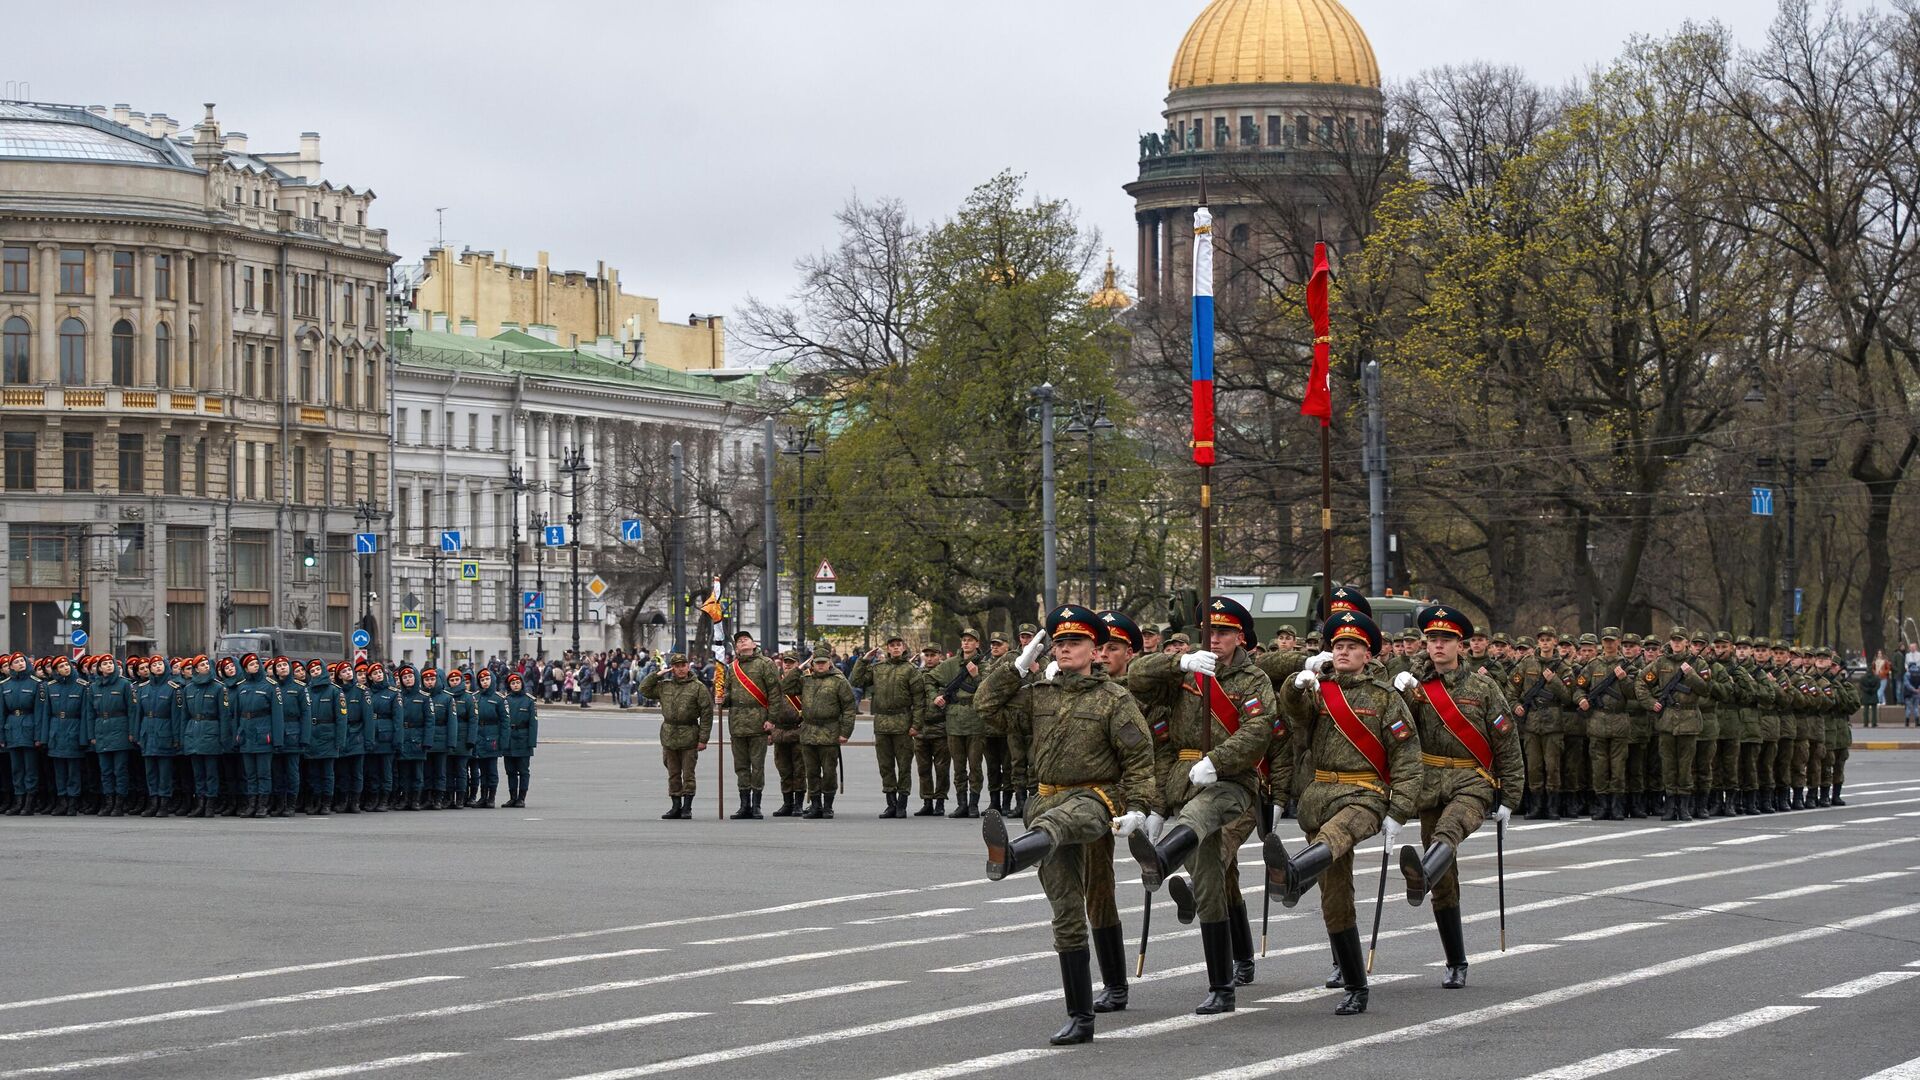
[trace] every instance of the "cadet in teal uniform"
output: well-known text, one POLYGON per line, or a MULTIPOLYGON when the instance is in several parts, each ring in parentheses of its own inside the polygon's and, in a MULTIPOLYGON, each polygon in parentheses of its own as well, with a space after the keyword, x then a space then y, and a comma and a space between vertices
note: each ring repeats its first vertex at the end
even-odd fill
POLYGON ((234 735, 222 713, 223 685, 213 677, 211 665, 205 656, 196 656, 192 662, 192 675, 179 693, 183 714, 183 752, 189 756, 192 765, 194 801, 190 816, 202 818, 213 816, 217 811, 221 794, 220 769, 221 758, 234 744, 234 735))
POLYGON ((7 816, 33 815, 38 809, 40 759, 44 744, 40 738, 36 716, 42 683, 33 676, 32 665, 24 654, 14 653, 8 656, 6 679, 0 681, 0 746, 7 750, 13 778, 13 798, 6 811, 7 816))
POLYGON ((429 717, 429 695, 419 684, 421 676, 410 666, 402 665, 398 673, 399 687, 395 705, 399 804, 400 809, 414 811, 421 810, 427 782, 427 729, 429 717))
POLYGON ((305 812, 317 816, 327 816, 334 808, 336 773, 335 768, 341 744, 345 741, 346 703, 340 686, 328 677, 326 665, 318 658, 308 662, 306 687, 309 734, 303 757, 304 785, 307 795, 305 812))
POLYGON ((502 747, 506 768, 510 797, 503 807, 524 808, 530 775, 529 764, 537 743, 537 702, 525 691, 520 673, 508 674, 507 681, 508 689, 505 738, 502 747))
POLYGON ((426 668, 421 675, 421 688, 428 700, 424 732, 426 759, 425 772, 426 799, 423 807, 428 810, 444 809, 446 805, 448 757, 454 731, 454 701, 444 686, 440 685, 438 669, 426 668))
POLYGON ((449 731, 448 757, 446 764, 446 795, 442 802, 445 809, 468 807, 474 800, 468 793, 467 761, 471 755, 471 713, 473 702, 461 669, 453 668, 447 674, 447 693, 452 702, 448 717, 449 731))
POLYGON ((372 812, 384 812, 392 808, 396 781, 396 754, 400 746, 399 691, 388 683, 384 665, 375 662, 367 670, 365 750, 364 766, 365 772, 363 809, 372 812))
POLYGON ((480 808, 494 808, 499 775, 499 760, 506 733, 506 699, 493 684, 493 672, 483 666, 476 674, 477 689, 473 697, 473 755, 469 762, 473 777, 469 787, 477 790, 478 796, 474 805, 480 808))
POLYGON ((165 672, 164 661, 148 657, 147 669, 149 676, 137 693, 140 717, 139 740, 149 798, 141 816, 150 817, 185 812, 175 800, 174 783, 175 759, 182 751, 184 715, 177 691, 165 672))
POLYGON ((363 793, 367 714, 364 676, 366 668, 363 661, 358 667, 342 662, 332 666, 333 681, 339 689, 346 712, 343 736, 335 766, 336 796, 333 809, 337 812, 360 813, 363 793))
POLYGON ((75 817, 81 789, 81 763, 90 754, 85 735, 85 688, 78 680, 72 660, 64 655, 54 658, 51 678, 43 684, 36 724, 37 739, 52 762, 54 774, 54 793, 59 802, 55 814, 75 817))
POLYGON ((304 668, 285 657, 276 657, 273 661, 270 681, 278 688, 282 713, 282 737, 277 741, 272 761, 271 801, 266 812, 271 816, 290 817, 299 803, 302 787, 301 768, 310 735, 304 668))
POLYGON ((275 747, 282 742, 284 722, 280 689, 267 678, 261 661, 257 655, 248 652, 241 660, 242 677, 225 691, 222 713, 233 735, 235 749, 239 755, 244 788, 244 802, 240 810, 241 815, 254 818, 266 816, 271 791, 275 747))
POLYGON ((87 689, 84 715, 87 743, 97 756, 101 775, 101 792, 106 801, 104 813, 109 816, 124 816, 129 789, 130 752, 137 741, 139 714, 133 686, 120 672, 113 656, 102 656, 96 665, 94 681, 87 689))

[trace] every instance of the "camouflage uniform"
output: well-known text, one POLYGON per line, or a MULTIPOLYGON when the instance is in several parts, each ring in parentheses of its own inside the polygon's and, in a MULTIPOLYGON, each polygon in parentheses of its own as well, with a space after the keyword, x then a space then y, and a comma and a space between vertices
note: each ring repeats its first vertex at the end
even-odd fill
MULTIPOLYGON (((696 789, 696 769, 699 747, 709 743, 712 732, 714 697, 710 689, 689 671, 684 677, 674 677, 668 669, 652 671, 641 683, 638 691, 642 697, 660 702, 662 722, 659 735, 670 797, 690 812, 696 789)), ((675 654, 669 658, 669 667, 686 660, 685 655, 675 654)))
MULTIPOLYGON (((1697 740, 1703 726, 1698 703, 1709 693, 1710 682, 1700 670, 1692 665, 1690 657, 1667 648, 1646 664, 1635 686, 1636 696, 1653 713, 1661 761, 1661 783, 1669 798, 1666 820, 1692 820, 1690 796, 1697 740), (1662 708, 1656 697, 1671 684, 1670 700, 1662 708)), ((1671 637, 1685 637, 1684 628, 1676 627, 1671 637)))
POLYGON ((870 703, 881 787, 889 802, 888 816, 903 816, 906 796, 910 790, 913 747, 909 732, 924 719, 929 700, 922 671, 905 655, 895 659, 874 650, 856 662, 851 679, 852 685, 866 691, 870 703))

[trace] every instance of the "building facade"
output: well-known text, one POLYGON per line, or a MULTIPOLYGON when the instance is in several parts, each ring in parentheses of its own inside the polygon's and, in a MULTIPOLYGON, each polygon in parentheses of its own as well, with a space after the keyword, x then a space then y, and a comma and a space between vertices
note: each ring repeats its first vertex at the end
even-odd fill
POLYGON ((391 256, 385 232, 367 224, 373 192, 335 185, 322 177, 318 135, 305 133, 296 152, 252 153, 243 134, 222 134, 212 106, 188 133, 162 114, 0 101, 0 421, 5 493, 0 512, 10 570, 1 583, 10 649, 42 654, 67 646, 69 604, 81 600, 89 652, 212 653, 218 633, 256 625, 349 632, 360 611, 351 534, 387 513, 389 460, 385 305, 391 256))
POLYGON ((637 364, 683 371, 718 371, 726 368, 724 319, 717 315, 690 315, 685 323, 662 321, 658 299, 622 292, 619 271, 599 262, 595 272, 551 270, 547 251, 540 251, 534 267, 514 265, 488 251, 463 251, 456 255, 445 247, 430 249, 421 267, 422 278, 410 294, 423 328, 491 338, 503 331, 522 329, 567 347, 603 351, 609 342, 637 364))
MULTIPOLYGON (((673 591, 664 584, 666 541, 671 524, 670 445, 681 442, 686 463, 687 523, 685 571, 689 587, 703 591, 727 541, 712 532, 742 490, 750 503, 760 492, 759 442, 751 426, 753 379, 727 383, 633 363, 611 344, 603 351, 578 349, 515 329, 482 338, 468 322, 466 334, 414 328, 394 334, 394 590, 405 612, 418 612, 417 628, 395 623, 395 656, 416 662, 461 663, 513 657, 515 627, 520 627, 519 654, 559 659, 571 649, 576 611, 582 652, 670 645, 673 591), (563 525, 578 511, 580 605, 572 603, 571 549, 542 544, 541 525, 563 525), (541 631, 527 631, 521 593, 542 593, 541 631), (623 540, 620 522, 641 521, 642 539, 623 540), (605 595, 595 598, 584 587, 596 574, 610 585, 605 595), (458 531, 458 552, 442 552, 442 534, 458 531), (570 474, 565 467, 575 449, 586 470, 570 474)), ((736 584, 742 596, 757 595, 757 573, 745 569, 736 584)))

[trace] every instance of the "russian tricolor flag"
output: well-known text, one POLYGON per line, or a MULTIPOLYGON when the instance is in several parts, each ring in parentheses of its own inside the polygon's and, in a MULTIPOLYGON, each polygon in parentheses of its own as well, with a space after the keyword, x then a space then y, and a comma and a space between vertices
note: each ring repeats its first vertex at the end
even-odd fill
POLYGON ((1193 425, 1192 445, 1195 464, 1209 466, 1215 462, 1214 371, 1214 322, 1212 216, 1204 205, 1196 211, 1194 221, 1192 337, 1193 425))

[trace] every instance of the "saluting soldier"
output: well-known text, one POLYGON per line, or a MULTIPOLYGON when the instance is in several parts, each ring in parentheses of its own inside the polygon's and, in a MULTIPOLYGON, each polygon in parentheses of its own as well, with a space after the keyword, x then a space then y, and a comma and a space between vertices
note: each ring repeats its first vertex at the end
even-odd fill
POLYGON ((823 645, 815 650, 809 660, 805 676, 794 680, 799 698, 801 770, 807 804, 801 817, 809 819, 830 819, 834 817, 834 800, 837 792, 840 749, 850 738, 854 729, 856 710, 852 687, 833 665, 831 655, 823 645))
POLYGON ((1508 820, 1524 786, 1524 756, 1497 682, 1462 663, 1462 636, 1474 628, 1463 612, 1446 605, 1434 605, 1421 612, 1417 621, 1425 636, 1426 658, 1394 683, 1416 703, 1413 714, 1420 744, 1423 781, 1418 805, 1424 852, 1408 844, 1400 849, 1400 864, 1407 883, 1409 904, 1417 905, 1430 892, 1446 966, 1442 987, 1452 989, 1466 986, 1468 961, 1462 926, 1456 857, 1461 844, 1491 815, 1499 828, 1508 820))
MULTIPOLYGON (((1100 971, 1103 987, 1093 1006, 1094 1013, 1122 1012, 1130 1001, 1124 935, 1118 911, 1114 871, 1114 837, 1109 833, 1083 846, 1087 917, 1094 958, 1100 971)), ((1132 661, 1143 652, 1145 636, 1133 619, 1119 611, 1109 610, 1096 613, 1107 630, 1107 639, 1096 648, 1098 670, 1110 680, 1123 686, 1132 661)), ((1156 727, 1143 706, 1142 713, 1156 742, 1154 772, 1157 790, 1164 790, 1159 783, 1167 771, 1160 760, 1157 743, 1167 735, 1167 724, 1163 721, 1156 727)))
POLYGON ((1669 799, 1663 821, 1693 820, 1691 792, 1696 746, 1702 723, 1698 703, 1708 693, 1709 683, 1691 662, 1688 634, 1684 627, 1676 626, 1670 631, 1666 650, 1646 663, 1635 690, 1640 702, 1654 714, 1661 762, 1661 781, 1669 799))
POLYGON ((943 716, 956 805, 950 816, 954 818, 979 817, 979 796, 984 784, 982 772, 986 743, 985 727, 973 704, 979 680, 984 674, 984 658, 980 652, 980 639, 977 630, 962 628, 960 653, 942 662, 931 674, 929 681, 935 695, 932 705, 934 711, 943 716))
POLYGON ((1402 695, 1369 667, 1382 639, 1370 617, 1347 610, 1328 619, 1332 660, 1318 671, 1305 669, 1285 682, 1279 704, 1294 735, 1308 746, 1315 771, 1301 798, 1298 818, 1310 844, 1291 857, 1276 832, 1265 840, 1268 890, 1290 908, 1322 877, 1321 909, 1346 992, 1335 1015, 1363 1014, 1370 998, 1353 897, 1353 850, 1378 831, 1390 849, 1403 823, 1412 816, 1423 781, 1418 732, 1402 695))
POLYGON ((989 880, 998 880, 1038 864, 1040 881, 1052 907, 1054 948, 1058 954, 1068 1021, 1049 1041, 1054 1045, 1085 1044, 1094 1034, 1094 1006, 1089 965, 1085 847, 1109 835, 1132 836, 1161 808, 1153 774, 1151 737, 1133 695, 1095 668, 1095 652, 1107 635, 1105 624, 1083 606, 1062 605, 1047 615, 1048 634, 1034 636, 1010 665, 992 668, 974 699, 984 714, 1013 713, 1009 724, 1030 732, 1031 774, 1038 787, 1022 835, 1011 836, 1001 813, 990 808, 982 817, 989 880), (1054 673, 1027 683, 1050 639, 1054 647, 1054 673))
POLYGON ((1253 814, 1264 795, 1261 776, 1272 735, 1273 687, 1244 646, 1255 638, 1252 616, 1234 599, 1216 595, 1206 603, 1207 648, 1178 656, 1165 654, 1137 659, 1128 668, 1128 686, 1138 698, 1171 708, 1169 747, 1177 759, 1170 769, 1165 798, 1171 817, 1158 838, 1136 833, 1128 846, 1141 868, 1143 886, 1153 892, 1181 867, 1190 863, 1209 987, 1196 1015, 1235 1011, 1235 926, 1245 917, 1236 913, 1228 885, 1239 842, 1251 831, 1253 814))
POLYGON ((712 731, 714 696, 692 672, 688 658, 685 653, 673 653, 668 657, 667 668, 650 673, 641 683, 639 692, 642 697, 660 702, 662 723, 659 735, 671 804, 669 811, 661 816, 663 820, 691 819, 696 786, 697 753, 706 749, 712 731))
POLYGON ((905 639, 896 633, 889 635, 882 649, 873 649, 855 663, 851 683, 869 696, 880 782, 887 806, 879 818, 907 818, 906 805, 912 782, 913 740, 911 733, 922 720, 930 703, 923 672, 909 660, 905 639))
POLYGON ((733 635, 734 657, 725 670, 723 705, 728 709, 728 725, 740 807, 728 817, 734 820, 763 818, 760 806, 769 733, 773 730, 773 695, 778 693, 779 672, 773 662, 760 655, 758 644, 749 632, 742 630, 733 635))
MULTIPOLYGON (((1009 776, 1014 789, 1013 816, 1024 818, 1027 801, 1033 796, 1035 790, 1029 774, 1029 748, 1027 744, 1028 732, 1009 726, 1009 776)), ((1021 623, 1017 625, 1015 638, 1017 651, 1024 651, 1038 633, 1038 627, 1030 623, 1021 623)), ((1037 677, 1037 672, 1029 675, 1029 679, 1037 677)), ((1003 799, 1003 813, 1007 804, 1003 799)))

